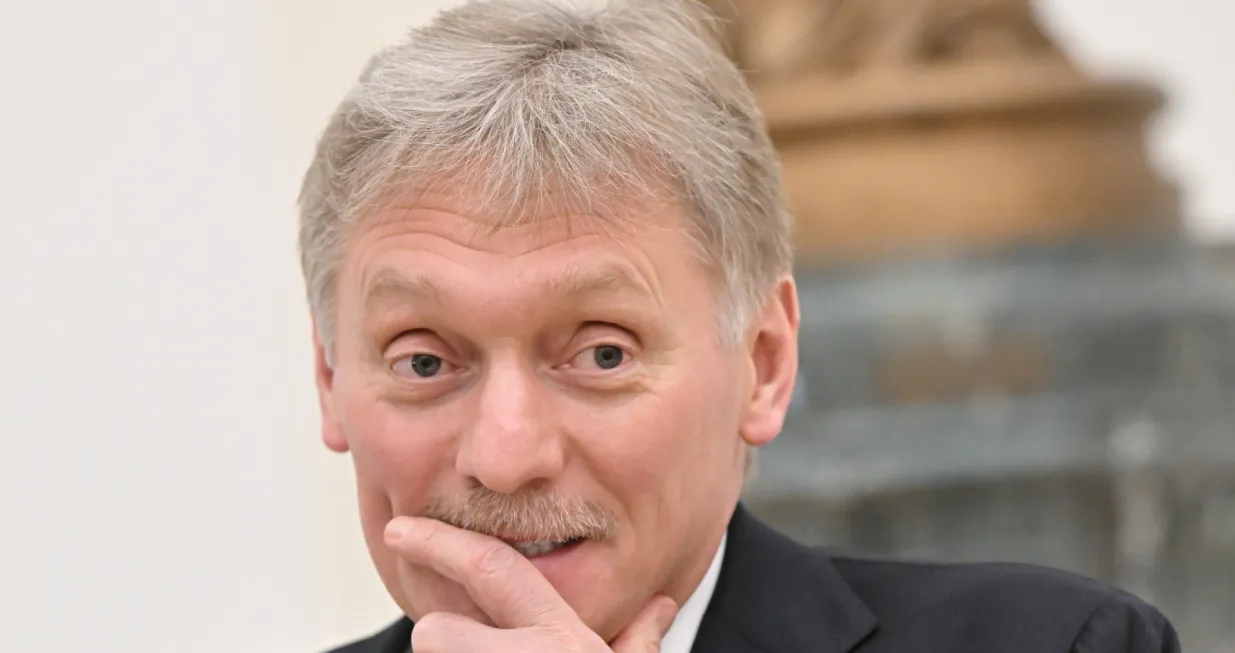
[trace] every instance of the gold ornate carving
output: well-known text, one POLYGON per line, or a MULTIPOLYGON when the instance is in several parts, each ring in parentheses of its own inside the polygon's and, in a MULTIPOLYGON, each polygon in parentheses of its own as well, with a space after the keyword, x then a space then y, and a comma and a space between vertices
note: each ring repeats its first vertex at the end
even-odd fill
POLYGON ((715 10, 728 20, 730 42, 737 62, 754 76, 769 77, 822 72, 844 74, 872 67, 927 65, 951 61, 1061 53, 1055 42, 1045 33, 1028 0, 710 0, 715 10))
POLYGON ((1022 242, 1095 237, 1121 231, 1175 231, 1178 202, 1174 186, 1160 178, 1148 155, 1144 128, 1163 100, 1157 89, 1147 84, 1092 80, 1044 30, 1029 0, 707 0, 724 21, 731 54, 750 77, 783 161, 787 190, 798 221, 798 249, 802 260, 831 260, 893 255, 909 250, 998 247, 1022 242))

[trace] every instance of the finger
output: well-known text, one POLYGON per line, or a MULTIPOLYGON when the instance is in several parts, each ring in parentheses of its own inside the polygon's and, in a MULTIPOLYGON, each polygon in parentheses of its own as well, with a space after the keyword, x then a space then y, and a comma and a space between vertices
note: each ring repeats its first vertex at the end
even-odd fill
POLYGON ((488 653, 492 651, 505 650, 500 644, 500 631, 463 616, 442 611, 425 615, 415 622, 411 638, 411 650, 417 653, 488 653))
POLYGON ((399 517, 391 521, 386 530, 386 543, 396 552, 410 563, 428 568, 460 584, 483 611, 501 628, 518 628, 559 623, 578 618, 566 602, 529 560, 505 543, 495 538, 457 528, 433 519, 399 517))
POLYGON ((659 651, 661 640, 672 624, 678 611, 678 606, 674 600, 665 596, 656 596, 610 645, 614 653, 655 653, 659 651))

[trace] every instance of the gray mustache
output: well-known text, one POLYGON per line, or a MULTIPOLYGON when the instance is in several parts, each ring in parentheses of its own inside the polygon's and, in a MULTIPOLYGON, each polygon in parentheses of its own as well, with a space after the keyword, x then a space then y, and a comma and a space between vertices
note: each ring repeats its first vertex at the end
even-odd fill
POLYGON ((455 496, 434 498, 425 515, 453 526, 507 540, 542 540, 563 541, 581 538, 604 540, 612 537, 616 528, 615 520, 608 511, 596 503, 556 492, 536 490, 522 490, 513 494, 498 493, 483 487, 475 487, 455 496))

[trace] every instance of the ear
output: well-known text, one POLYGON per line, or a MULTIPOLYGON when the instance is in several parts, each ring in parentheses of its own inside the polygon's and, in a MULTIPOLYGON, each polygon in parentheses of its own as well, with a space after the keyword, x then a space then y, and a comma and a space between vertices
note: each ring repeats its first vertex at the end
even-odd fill
POLYGON ((320 337, 318 330, 315 325, 313 332, 313 341, 315 353, 315 375, 318 392, 321 415, 322 439, 327 448, 338 453, 348 452, 348 445, 335 409, 334 392, 333 384, 334 380, 334 371, 329 362, 329 357, 320 337))
POLYGON ((798 337, 800 316, 795 282, 790 276, 781 280, 752 325, 747 341, 753 381, 745 409, 740 421, 739 434, 746 443, 753 447, 763 446, 775 438, 781 431, 791 398, 798 370, 798 337))

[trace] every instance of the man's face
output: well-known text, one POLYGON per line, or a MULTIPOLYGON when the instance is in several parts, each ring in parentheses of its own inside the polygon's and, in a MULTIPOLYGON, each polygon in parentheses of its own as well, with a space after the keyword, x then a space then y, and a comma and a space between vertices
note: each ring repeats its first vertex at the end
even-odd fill
POLYGON ((432 611, 452 611, 490 623, 460 586, 397 558, 383 542, 383 529, 394 515, 430 516, 516 543, 586 623, 607 639, 617 633, 656 592, 684 601, 706 569, 741 490, 746 444, 761 445, 778 432, 796 369, 796 304, 788 280, 741 345, 724 347, 717 336, 714 280, 693 255, 682 211, 670 205, 640 215, 638 224, 620 234, 582 216, 545 215, 533 226, 496 229, 457 200, 423 198, 365 221, 350 235, 339 274, 335 366, 327 368, 319 345, 318 377, 327 446, 353 452, 365 538, 380 575, 395 600, 413 619, 432 611))

